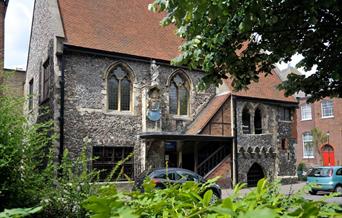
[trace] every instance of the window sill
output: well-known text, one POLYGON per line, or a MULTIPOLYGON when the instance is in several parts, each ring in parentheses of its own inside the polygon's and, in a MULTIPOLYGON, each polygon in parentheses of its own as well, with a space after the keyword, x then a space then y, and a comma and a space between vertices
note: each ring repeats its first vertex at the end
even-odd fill
POLYGON ((303 159, 314 159, 316 157, 312 156, 304 156, 303 159))
POLYGON ((301 121, 311 121, 313 119, 311 118, 309 119, 301 119, 301 121))
POLYGON ((110 111, 105 111, 105 114, 108 115, 121 115, 130 116, 134 116, 134 112, 130 111, 114 111, 108 110, 110 111))
POLYGON ((292 123, 292 120, 278 120, 281 122, 288 123, 292 123))
POLYGON ((333 116, 327 116, 323 117, 322 115, 321 119, 330 119, 335 117, 333 116))
POLYGON ((172 118, 177 120, 192 121, 191 117, 190 117, 187 115, 172 115, 172 118))

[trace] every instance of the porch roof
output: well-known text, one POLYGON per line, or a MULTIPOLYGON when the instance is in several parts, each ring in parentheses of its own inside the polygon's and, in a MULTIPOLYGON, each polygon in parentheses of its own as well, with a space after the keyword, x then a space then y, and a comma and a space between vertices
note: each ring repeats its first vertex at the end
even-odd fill
POLYGON ((192 141, 219 141, 232 142, 234 137, 230 136, 216 136, 212 135, 196 134, 195 135, 189 134, 184 134, 169 132, 145 132, 147 133, 142 133, 138 136, 142 139, 153 139, 172 140, 192 141))

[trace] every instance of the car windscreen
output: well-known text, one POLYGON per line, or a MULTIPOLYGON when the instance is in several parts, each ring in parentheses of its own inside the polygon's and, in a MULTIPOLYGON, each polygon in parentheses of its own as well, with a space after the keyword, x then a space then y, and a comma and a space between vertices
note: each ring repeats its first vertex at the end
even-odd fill
POLYGON ((333 169, 331 168, 316 168, 312 170, 308 176, 311 177, 328 177, 332 176, 333 169))
POLYGON ((177 173, 173 171, 159 170, 160 171, 155 171, 149 175, 151 179, 152 178, 162 179, 169 180, 178 180, 182 177, 181 176, 177 174, 177 173))

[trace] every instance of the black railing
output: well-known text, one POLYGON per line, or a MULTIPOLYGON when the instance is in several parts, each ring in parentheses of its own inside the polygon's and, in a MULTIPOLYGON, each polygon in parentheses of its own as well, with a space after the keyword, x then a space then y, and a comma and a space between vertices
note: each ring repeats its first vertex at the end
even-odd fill
POLYGON ((197 166, 197 173, 202 176, 205 176, 221 162, 229 153, 229 148, 226 146, 221 146, 212 153, 203 161, 197 166))

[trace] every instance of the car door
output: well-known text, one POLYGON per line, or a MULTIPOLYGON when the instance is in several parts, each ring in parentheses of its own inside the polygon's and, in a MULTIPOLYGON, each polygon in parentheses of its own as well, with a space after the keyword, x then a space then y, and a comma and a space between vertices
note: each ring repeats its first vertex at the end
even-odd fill
POLYGON ((335 185, 338 184, 342 184, 342 168, 338 168, 336 172, 336 173, 335 182, 334 180, 335 185))

